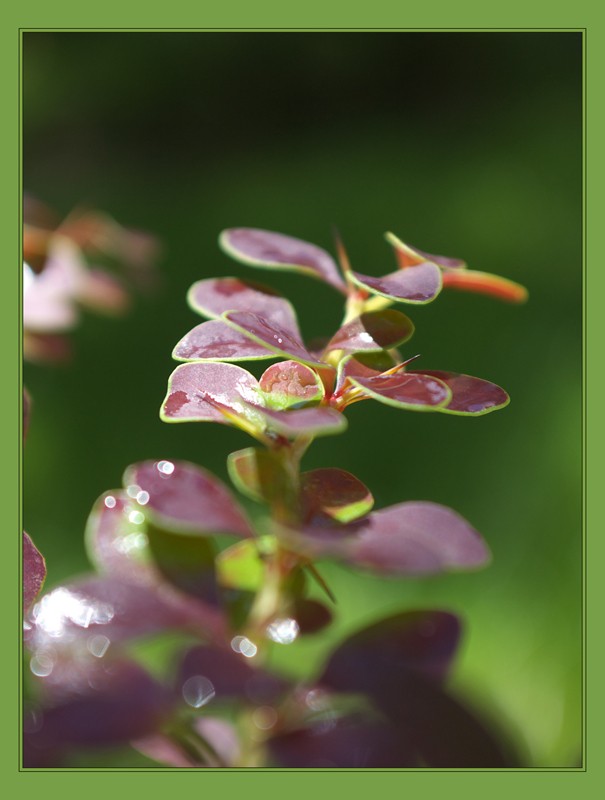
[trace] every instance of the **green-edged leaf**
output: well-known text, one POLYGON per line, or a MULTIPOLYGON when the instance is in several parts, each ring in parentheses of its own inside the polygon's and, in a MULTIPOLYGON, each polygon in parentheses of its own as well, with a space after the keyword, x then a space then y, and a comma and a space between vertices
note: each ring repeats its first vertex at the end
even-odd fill
POLYGON ((327 352, 335 350, 341 350, 347 353, 363 352, 368 353, 376 353, 396 347, 408 340, 414 332, 414 326, 410 319, 402 313, 394 309, 384 310, 364 313, 341 328, 335 335, 326 348, 327 352))
POLYGON ((300 335, 295 311, 290 302, 273 289, 252 281, 241 280, 238 278, 228 277, 226 278, 201 280, 192 285, 187 296, 188 303, 193 310, 204 316, 217 319, 226 311, 243 311, 253 313, 285 330, 296 339, 300 339, 300 335))
POLYGON ((327 282, 343 293, 347 293, 345 284, 332 257, 324 250, 317 246, 287 235, 258 229, 246 228, 232 228, 222 232, 219 238, 219 244, 226 253, 238 261, 255 267, 298 271, 327 282))
POLYGON ((497 385, 484 380, 461 374, 430 370, 419 373, 411 372, 406 373, 407 375, 420 374, 434 378, 445 384, 451 390, 452 398, 448 404, 439 410, 445 413, 468 416, 476 416, 485 414, 504 407, 509 403, 510 399, 507 393, 497 385))
POLYGON ((199 536, 226 534, 245 537, 254 536, 244 513, 228 488, 211 473, 188 462, 146 461, 128 467, 124 475, 124 485, 129 496, 134 498, 141 512, 150 522, 164 530, 199 536))
POLYGON ((378 353, 358 353, 354 356, 347 356, 340 361, 338 367, 336 383, 334 393, 335 397, 339 395, 349 377, 359 377, 368 378, 375 377, 388 370, 393 368, 397 363, 391 354, 386 351, 382 351, 378 353))
POLYGON ((399 372, 392 375, 366 378, 349 376, 348 380, 355 386, 362 390, 364 394, 386 404, 405 409, 426 411, 435 410, 442 410, 451 400, 452 394, 446 383, 431 375, 418 373, 399 372))
POLYGON ((256 592, 263 584, 265 572, 265 558, 276 551, 276 541, 274 536, 263 536, 255 539, 251 539, 239 542, 218 554, 216 558, 216 568, 218 581, 222 587, 256 592))
POLYGON ((254 411, 254 406, 260 401, 258 380, 246 370, 233 364, 200 362, 181 365, 176 368, 169 378, 168 390, 160 412, 160 418, 166 422, 209 421, 253 427, 258 418, 254 411))
POLYGON ((466 268, 466 263, 460 259, 430 254, 421 251, 408 245, 388 231, 384 236, 390 244, 394 247, 398 263, 401 269, 417 265, 424 262, 431 262, 445 269, 462 269, 466 268))
POLYGON ((332 519, 345 523, 358 518, 370 511, 374 503, 374 499, 372 495, 362 482, 350 473, 336 468, 314 470, 301 474, 301 492, 303 516, 303 520, 307 523, 315 521, 326 521, 332 519))
POLYGON ((290 482, 282 465, 270 451, 250 447, 231 453, 227 460, 228 473, 234 485, 240 492, 256 502, 270 504, 280 497, 288 496, 290 482))
POLYGON ((354 283, 371 293, 385 297, 395 301, 417 304, 425 304, 433 300, 441 290, 442 286, 441 269, 435 264, 427 262, 377 278, 352 271, 348 275, 354 283))
POLYGON ((269 351, 262 345, 256 342, 220 320, 211 320, 195 327, 181 339, 174 349, 172 355, 175 360, 188 362, 207 361, 235 361, 260 360, 274 358, 275 354, 269 351))
POLYGON ((324 386, 318 374, 305 365, 295 361, 285 361, 272 365, 264 372, 259 381, 263 399, 267 407, 277 410, 285 410, 291 408, 298 408, 319 403, 324 395, 324 386))
POLYGON ((331 369, 328 365, 324 364, 309 353, 301 342, 289 335, 285 330, 262 319, 257 315, 245 312, 226 312, 222 317, 226 323, 272 352, 308 365, 319 367, 326 370, 331 369))

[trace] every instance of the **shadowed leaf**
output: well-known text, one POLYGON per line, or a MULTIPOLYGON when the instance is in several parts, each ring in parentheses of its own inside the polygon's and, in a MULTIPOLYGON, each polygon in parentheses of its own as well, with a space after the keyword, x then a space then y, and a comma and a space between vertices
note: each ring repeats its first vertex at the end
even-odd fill
POLYGON ((506 406, 510 400, 508 394, 497 385, 484 380, 460 374, 441 371, 425 370, 421 372, 408 372, 407 375, 425 375, 437 379, 448 387, 452 393, 452 397, 448 404, 438 410, 447 413, 470 416, 476 416, 488 413, 506 406))
POLYGON ((368 312, 353 320, 338 331, 327 346, 327 351, 342 350, 349 353, 358 352, 378 352, 396 347, 409 339, 414 331, 414 326, 410 319, 399 311, 392 309, 386 309, 380 311, 368 312))
POLYGON ((43 585, 46 575, 46 568, 44 559, 33 543, 27 533, 23 532, 23 607, 25 612, 39 593, 43 585))
POLYGON ((373 294, 379 295, 395 301, 419 304, 424 304, 433 300, 441 290, 442 285, 441 272, 438 266, 429 262, 417 265, 377 278, 352 271, 348 274, 354 283, 373 294))
POLYGON ((240 747, 238 736, 234 726, 222 719, 210 717, 201 717, 191 723, 196 735, 192 737, 186 735, 184 731, 178 736, 159 733, 131 742, 134 748, 148 757, 171 767, 184 768, 198 768, 234 765, 238 758, 240 747), (210 752, 204 746, 205 742, 210 745, 210 752), (217 757, 221 760, 217 764, 217 757), (198 741, 200 736, 203 742, 198 741))
POLYGON ((396 366, 396 362, 392 355, 385 351, 378 353, 358 353, 354 356, 348 356, 344 358, 339 362, 336 383, 334 393, 336 395, 343 389, 348 377, 362 377, 366 378, 375 377, 379 375, 383 372, 396 366))
POLYGON ((256 448, 247 448, 230 454, 227 461, 228 473, 233 483, 240 492, 256 502, 271 503, 288 494, 290 481, 282 465, 270 452, 256 448))
POLYGON ((303 598, 296 598, 293 604, 292 614, 299 627, 299 631, 301 635, 316 633, 328 626, 332 621, 332 613, 321 603, 315 600, 303 598))
POLYGON ((220 320, 212 320, 197 326, 182 338, 173 350, 172 357, 179 361, 231 361, 260 360, 274 358, 275 354, 267 350, 267 348, 251 339, 220 320))
POLYGON ((297 409, 285 411, 276 411, 269 409, 258 408, 258 414, 265 418, 267 424, 270 429, 288 438, 294 438, 299 435, 318 436, 337 434, 343 432, 348 424, 346 418, 339 412, 333 409, 325 407, 314 407, 312 408, 297 409))
POLYGON ((265 571, 264 556, 274 553, 276 548, 276 539, 272 536, 264 536, 255 539, 239 542, 218 554, 216 560, 216 566, 219 583, 224 587, 245 590, 255 592, 260 588, 264 579, 265 571))
POLYGON ((226 253, 240 262, 258 267, 299 271, 329 283, 344 294, 346 294, 346 286, 332 257, 320 247, 283 234, 258 229, 244 228, 232 228, 222 232, 219 239, 219 244, 226 253))
POLYGON ((364 515, 371 509, 374 503, 373 497, 365 485, 350 473, 336 468, 314 470, 301 474, 301 494, 303 519, 305 523, 332 519, 345 523, 364 515))
POLYGON ((242 537, 253 536, 252 531, 243 512, 228 488, 211 473, 187 462, 145 461, 128 467, 124 474, 124 485, 129 496, 133 496, 141 512, 157 526, 169 531, 198 535, 228 534, 242 537))

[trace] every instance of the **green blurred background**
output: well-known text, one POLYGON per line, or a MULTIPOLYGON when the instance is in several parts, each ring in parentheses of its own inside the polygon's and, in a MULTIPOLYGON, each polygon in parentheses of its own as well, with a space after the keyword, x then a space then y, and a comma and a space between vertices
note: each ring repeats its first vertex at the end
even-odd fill
MULTIPOLYGON (((465 258, 471 268, 501 274, 529 287, 530 303, 517 308, 480 295, 445 292, 432 304, 408 310, 418 330, 404 354, 421 353, 418 368, 452 370, 495 381, 512 395, 506 410, 476 419, 405 412, 371 402, 356 404, 347 413, 351 425, 345 435, 316 441, 305 459, 304 468, 335 466, 352 471, 372 489, 379 507, 406 500, 431 500, 455 507, 485 536, 494 554, 493 564, 484 571, 423 580, 384 581, 329 565, 323 569, 338 598, 335 624, 328 633, 275 650, 275 664, 302 677, 319 666, 330 642, 391 611, 431 606, 460 613, 466 626, 454 687, 500 721, 533 767, 577 766, 581 751, 581 342, 582 222, 582 42, 580 33, 511 32, 41 33, 24 34, 23 64, 24 189, 64 214, 84 201, 127 224, 157 233, 164 245, 160 291, 138 299, 131 313, 118 321, 89 315, 72 335, 76 355, 67 369, 26 365, 24 378, 35 404, 24 459, 24 525, 48 561, 48 588, 87 568, 82 536, 88 512, 99 493, 120 485, 123 468, 142 459, 188 459, 226 479, 226 455, 250 443, 245 434, 217 425, 165 425, 158 418, 177 340, 200 320, 186 307, 185 294, 193 280, 234 274, 274 284, 296 304, 305 338, 333 333, 342 317, 341 297, 327 286, 297 275, 259 273, 229 260, 217 247, 217 235, 225 227, 249 226, 284 232, 332 250, 331 225, 338 225, 354 268, 376 276, 393 270, 396 263, 382 233, 389 230, 422 250, 465 258)), ((103 763, 134 764, 129 755, 115 754, 103 763)))

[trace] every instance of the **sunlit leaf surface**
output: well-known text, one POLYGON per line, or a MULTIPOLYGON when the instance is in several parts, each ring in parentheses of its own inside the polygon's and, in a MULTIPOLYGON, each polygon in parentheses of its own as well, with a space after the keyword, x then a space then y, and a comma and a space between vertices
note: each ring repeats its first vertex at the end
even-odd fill
POLYGON ((377 376, 368 378, 347 376, 351 383, 361 389, 363 393, 383 403, 397 407, 415 410, 440 410, 451 401, 451 392, 447 385, 437 377, 428 374, 418 373, 399 372, 388 376, 377 376))
POLYGON ((255 282, 228 277, 226 278, 201 280, 193 284, 188 293, 188 302, 191 308, 204 316, 219 319, 225 311, 241 311, 253 313, 285 330, 296 339, 301 339, 295 312, 289 301, 279 295, 274 289, 255 282))
POLYGON ((526 301, 529 293, 525 287, 508 279, 487 273, 469 270, 463 272, 445 270, 442 277, 444 287, 483 294, 514 303, 522 303, 526 301))
POLYGON ((438 266, 429 262, 416 266, 412 266, 378 278, 365 275, 352 271, 349 274, 354 283, 370 292, 396 301, 419 304, 425 304, 434 299, 440 291, 442 286, 441 272, 438 266))
POLYGON ((187 462, 147 461, 128 467, 124 475, 124 485, 128 495, 133 496, 142 515, 147 516, 158 526, 170 531, 200 535, 227 534, 245 537, 253 535, 247 519, 232 494, 222 482, 208 471, 187 462))
POLYGON ((27 533, 23 532, 23 607, 26 611, 37 596, 42 588, 46 575, 46 568, 44 559, 33 543, 27 533))
POLYGON ((233 228, 222 231, 218 243, 227 254, 244 263, 258 267, 293 270, 302 272, 325 281, 346 295, 346 286, 332 257, 323 249, 307 242, 282 234, 258 229, 244 228, 233 228))
POLYGON ((443 412, 454 414, 475 416, 484 414, 501 408, 507 405, 510 399, 507 393, 497 385, 484 380, 465 375, 441 371, 425 370, 421 372, 408 371, 405 375, 424 375, 438 380, 449 388, 452 394, 452 399, 443 407, 438 410, 443 412))
POLYGON ((276 356, 265 347, 220 320, 211 320, 195 327, 184 336, 176 346, 172 354, 173 358, 179 361, 236 361, 269 359, 276 356))

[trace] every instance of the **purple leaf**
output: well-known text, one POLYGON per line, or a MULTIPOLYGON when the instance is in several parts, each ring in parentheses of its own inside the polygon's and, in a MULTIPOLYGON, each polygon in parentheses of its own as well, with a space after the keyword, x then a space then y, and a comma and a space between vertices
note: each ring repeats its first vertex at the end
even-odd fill
POLYGON ((431 262, 445 269, 462 269, 466 268, 466 264, 463 260, 425 253, 406 244, 391 233, 386 233, 385 237, 394 248, 398 263, 401 269, 417 265, 424 262, 431 262))
POLYGON ((450 570, 475 568, 485 565, 490 559, 489 550, 480 536, 470 524, 454 511, 442 505, 426 502, 406 502, 374 512, 363 519, 332 527, 309 526, 296 531, 285 527, 280 530, 280 535, 288 546, 309 558, 338 558, 356 566, 386 575, 403 575, 436 574, 450 570))
POLYGON ((374 503, 373 497, 365 485, 349 472, 334 468, 315 470, 301 474, 301 495, 304 523, 335 520, 345 523, 364 515, 371 509, 374 503))
POLYGON ((196 719, 192 724, 193 729, 204 741, 208 743, 221 762, 215 764, 216 758, 209 754, 205 761, 200 751, 196 757, 193 752, 199 748, 195 740, 187 741, 187 749, 182 742, 163 734, 156 734, 131 742, 132 746, 140 752, 152 759, 172 767, 181 768, 227 767, 235 765, 239 757, 240 745, 237 732, 234 726, 222 719, 204 716, 196 719))
POLYGON ((35 747, 64 745, 84 747, 94 747, 116 744, 146 735, 158 729, 168 718, 172 712, 173 701, 171 692, 159 684, 137 665, 126 661, 111 662, 81 660, 72 662, 72 683, 63 686, 63 696, 59 701, 43 709, 41 727, 29 737, 35 747))
POLYGON ((253 666, 253 657, 247 657, 233 649, 200 646, 190 649, 185 655, 179 671, 177 683, 177 691, 189 704, 196 705, 188 697, 188 689, 193 693, 196 687, 204 688, 205 682, 211 684, 207 688, 209 694, 218 699, 241 697, 259 705, 265 705, 276 700, 287 686, 283 680, 253 666))
POLYGON ((161 419, 166 422, 211 421, 227 424, 238 424, 238 420, 249 422, 255 418, 252 408, 260 402, 260 387, 255 377, 245 370, 233 364, 201 362, 179 365, 169 378, 168 391, 160 412, 161 419))
POLYGON ((386 352, 379 353, 357 353, 356 356, 348 356, 344 358, 339 362, 336 383, 333 395, 338 396, 345 385, 349 377, 361 377, 365 378, 376 377, 385 371, 394 367, 396 363, 392 356, 386 352))
POLYGON ((435 378, 446 385, 452 393, 452 398, 446 406, 439 409, 440 411, 453 414, 475 416, 485 414, 503 407, 509 403, 510 399, 505 391, 493 383, 465 375, 441 371, 425 370, 421 372, 408 372, 407 375, 420 374, 435 378))
POLYGON ((301 342, 291 336, 283 329, 267 322, 256 315, 245 312, 225 312, 223 318, 226 323, 274 353, 312 366, 318 366, 326 370, 333 370, 329 366, 314 358, 305 348, 301 342))
POLYGON ((254 535, 244 514, 231 493, 222 482, 209 472, 188 462, 146 461, 128 467, 124 475, 124 484, 127 494, 135 499, 137 507, 143 516, 149 516, 154 523, 166 530, 197 535, 228 534, 246 538, 254 535))
POLYGON ((46 568, 44 559, 33 543, 27 533, 23 532, 23 607, 25 612, 39 593, 43 585, 46 575, 46 568))
POLYGON ((414 326, 410 319, 399 311, 392 309, 385 309, 380 311, 367 312, 353 320, 338 331, 327 346, 326 351, 341 350, 349 353, 358 352, 378 352, 396 347, 409 339, 414 331, 414 326))
POLYGON ((314 403, 319 403, 324 395, 324 389, 321 379, 318 374, 308 367, 295 361, 285 361, 272 365, 264 372, 259 381, 265 403, 271 408, 278 410, 301 407, 314 403))
POLYGON ((324 671, 319 683, 339 692, 356 692, 375 693, 377 682, 386 681, 389 685, 397 683, 405 673, 414 673, 431 680, 441 681, 445 679, 450 669, 460 636, 460 624, 457 617, 447 612, 427 610, 419 610, 399 613, 374 623, 346 639, 332 654, 324 671))
POLYGON ((310 408, 298 409, 284 411, 276 411, 269 409, 257 408, 258 414, 263 417, 270 429, 288 438, 294 438, 300 435, 311 436, 321 436, 342 433, 347 427, 348 423, 344 415, 333 409, 326 407, 314 407, 310 408))
POLYGON ((179 361, 233 361, 258 360, 274 358, 275 354, 267 350, 267 348, 251 339, 220 320, 211 320, 195 327, 184 336, 173 350, 172 357, 179 361))
POLYGON ((451 392, 446 383, 429 374, 416 373, 400 372, 386 376, 381 375, 369 378, 348 376, 349 381, 355 386, 362 390, 364 395, 369 396, 383 403, 400 408, 425 411, 442 410, 451 400, 451 392))
POLYGON ((351 280, 362 288, 372 293, 397 301, 418 304, 425 304, 433 300, 441 290, 442 286, 441 271, 436 264, 427 262, 416 266, 406 268, 379 278, 363 275, 353 271, 349 273, 351 280))
POLYGON ((282 766, 293 769, 320 768, 371 769, 406 768, 418 766, 418 761, 412 749, 406 745, 397 729, 391 726, 378 723, 358 722, 353 719, 337 719, 332 713, 318 713, 315 721, 306 729, 280 734, 271 738, 268 743, 272 755, 282 766))
POLYGON ((241 280, 237 278, 223 278, 219 279, 209 279, 196 282, 190 289, 187 297, 190 307, 201 315, 217 319, 226 311, 241 311, 253 313, 288 332, 293 338, 300 340, 300 335, 295 312, 289 301, 279 295, 275 290, 255 282, 241 280))
POLYGON ((239 261, 252 266, 299 271, 329 283, 344 294, 347 294, 346 285, 341 277, 335 262, 327 252, 317 246, 283 234, 248 228, 233 228, 222 231, 218 243, 227 254, 239 261))
POLYGON ((99 573, 107 575, 140 585, 155 586, 159 580, 159 575, 149 559, 148 542, 139 505, 122 490, 113 490, 105 493, 96 501, 88 518, 85 531, 85 547, 90 561, 99 573), (137 522, 131 521, 130 516, 137 522))
POLYGON ((127 640, 173 628, 190 630, 219 640, 224 632, 224 623, 218 611, 178 591, 166 583, 153 587, 138 585, 116 578, 103 578, 93 575, 76 580, 55 589, 35 604, 30 614, 31 622, 25 636, 29 648, 35 652, 49 646, 53 648, 82 646, 95 647, 94 642, 107 648, 112 642, 127 640))

